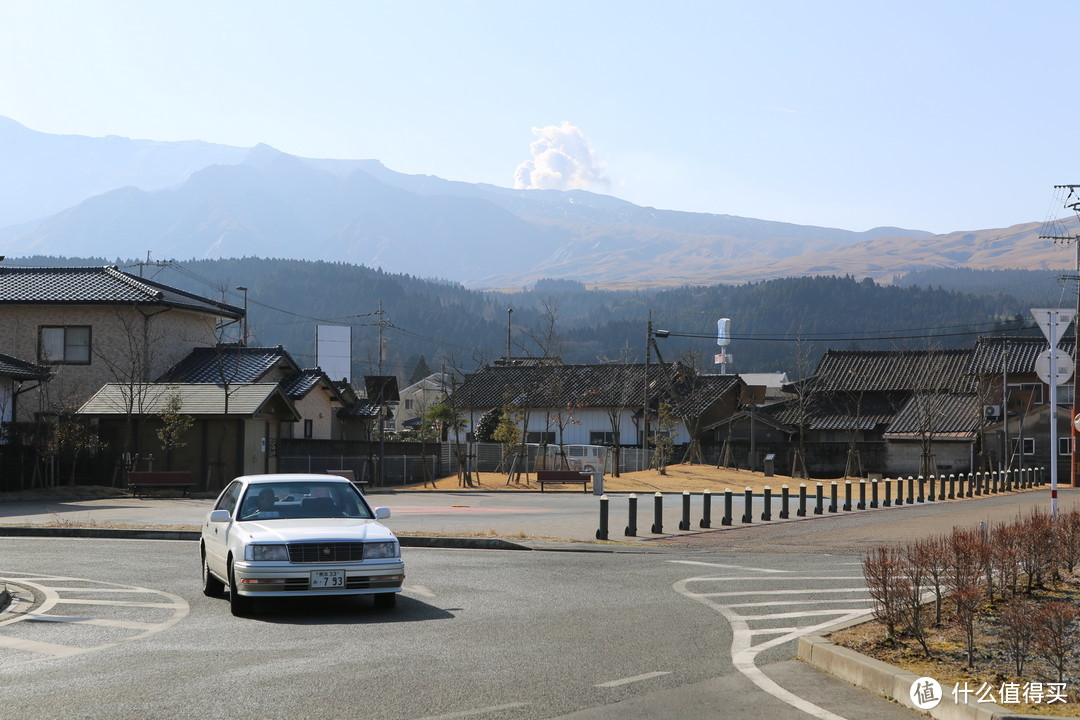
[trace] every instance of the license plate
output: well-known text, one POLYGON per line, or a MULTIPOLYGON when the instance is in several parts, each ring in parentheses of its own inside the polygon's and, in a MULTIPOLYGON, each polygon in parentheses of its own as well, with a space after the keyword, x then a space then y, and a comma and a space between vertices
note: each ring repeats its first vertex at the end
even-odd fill
POLYGON ((319 570, 317 571, 311 571, 310 584, 311 588, 345 588, 345 571, 341 570, 319 570))

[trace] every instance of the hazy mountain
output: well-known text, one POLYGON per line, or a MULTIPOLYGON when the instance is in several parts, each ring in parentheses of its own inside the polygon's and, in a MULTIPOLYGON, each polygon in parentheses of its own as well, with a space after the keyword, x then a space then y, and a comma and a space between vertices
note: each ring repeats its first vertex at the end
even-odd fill
POLYGON ((319 160, 294 157, 265 146, 238 148, 196 142, 184 143, 47 135, 0 117, 0 155, 12 159, 0 167, 0 252, 11 256, 43 254, 176 258, 272 257, 349 262, 416 276, 446 278, 479 287, 521 288, 544 278, 567 278, 607 287, 654 287, 741 282, 787 276, 848 274, 885 279, 921 268, 973 267, 981 269, 1070 267, 1068 252, 1037 238, 1037 225, 941 235, 889 227, 858 232, 723 215, 660 210, 585 191, 517 190, 394 172, 375 160, 319 160))
POLYGON ((225 164, 241 162, 250 149, 199 142, 160 142, 109 136, 101 138, 36 132, 11 119, 0 116, 0 223, 0 227, 22 223, 52 215, 94 196, 126 186, 150 190, 166 187, 186 180, 192 172, 212 164, 225 164))

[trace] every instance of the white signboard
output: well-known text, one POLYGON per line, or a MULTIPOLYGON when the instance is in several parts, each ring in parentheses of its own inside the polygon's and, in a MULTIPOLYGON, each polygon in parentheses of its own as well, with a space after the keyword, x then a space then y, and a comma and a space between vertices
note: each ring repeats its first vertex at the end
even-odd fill
POLYGON ((1037 356, 1035 363, 1036 372, 1041 380, 1049 385, 1052 384, 1051 375, 1051 355, 1053 355, 1054 375, 1054 383, 1061 384, 1067 382, 1073 374, 1073 360, 1068 353, 1059 349, 1052 352, 1048 349, 1037 356))
POLYGON ((1055 339, 1060 340, 1064 335, 1064 330, 1072 321, 1076 313, 1075 309, 1063 308, 1032 308, 1031 314, 1039 325, 1047 339, 1051 341, 1051 330, 1055 339))
POLYGON ((345 326, 317 325, 316 330, 316 361, 318 365, 332 381, 349 380, 351 376, 351 327, 345 326))

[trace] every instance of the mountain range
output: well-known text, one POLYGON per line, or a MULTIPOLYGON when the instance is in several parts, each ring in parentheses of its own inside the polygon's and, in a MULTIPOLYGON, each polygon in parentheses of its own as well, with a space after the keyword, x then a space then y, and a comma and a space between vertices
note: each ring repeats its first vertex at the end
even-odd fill
POLYGON ((938 235, 916 230, 883 227, 861 232, 723 215, 660 210, 585 191, 518 190, 394 172, 375 160, 308 159, 289 155, 265 145, 242 148, 199 142, 163 142, 112 137, 97 138, 39 133, 5 117, 0 122, 0 254, 26 255, 182 258, 275 257, 350 263, 414 276, 452 280, 472 287, 518 289, 544 278, 574 279, 596 288, 634 288, 735 283, 802 275, 852 275, 886 281, 918 269, 966 267, 985 270, 1070 268, 1071 253, 1039 238, 1039 223, 938 235))

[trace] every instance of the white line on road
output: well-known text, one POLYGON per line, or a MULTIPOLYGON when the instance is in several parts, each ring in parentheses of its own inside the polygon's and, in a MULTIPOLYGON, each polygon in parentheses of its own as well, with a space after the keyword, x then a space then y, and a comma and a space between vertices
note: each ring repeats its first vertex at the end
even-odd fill
POLYGON ((502 705, 494 706, 433 716, 426 716, 417 720, 450 720, 500 712, 506 710, 525 707, 527 703, 512 703, 502 705))
POLYGON ((425 586, 419 585, 407 585, 402 588, 407 592, 424 597, 432 598, 436 597, 435 592, 425 586))
POLYGON ((768 573, 787 573, 791 571, 765 568, 759 568, 717 563, 699 561, 681 560, 669 560, 669 562, 678 564, 697 565, 730 569, 768 573))
POLYGON ((631 677, 606 682, 595 685, 597 687, 607 688, 620 686, 642 681, 670 674, 670 671, 656 671, 631 677))
MULTIPOLYGON (((802 605, 845 604, 860 601, 871 602, 872 598, 868 596, 864 598, 854 598, 850 597, 841 599, 828 599, 797 601, 784 601, 784 605, 802 605)), ((767 602, 759 602, 737 603, 728 604, 728 607, 733 608, 772 607, 776 606, 776 601, 769 601, 767 602)))

